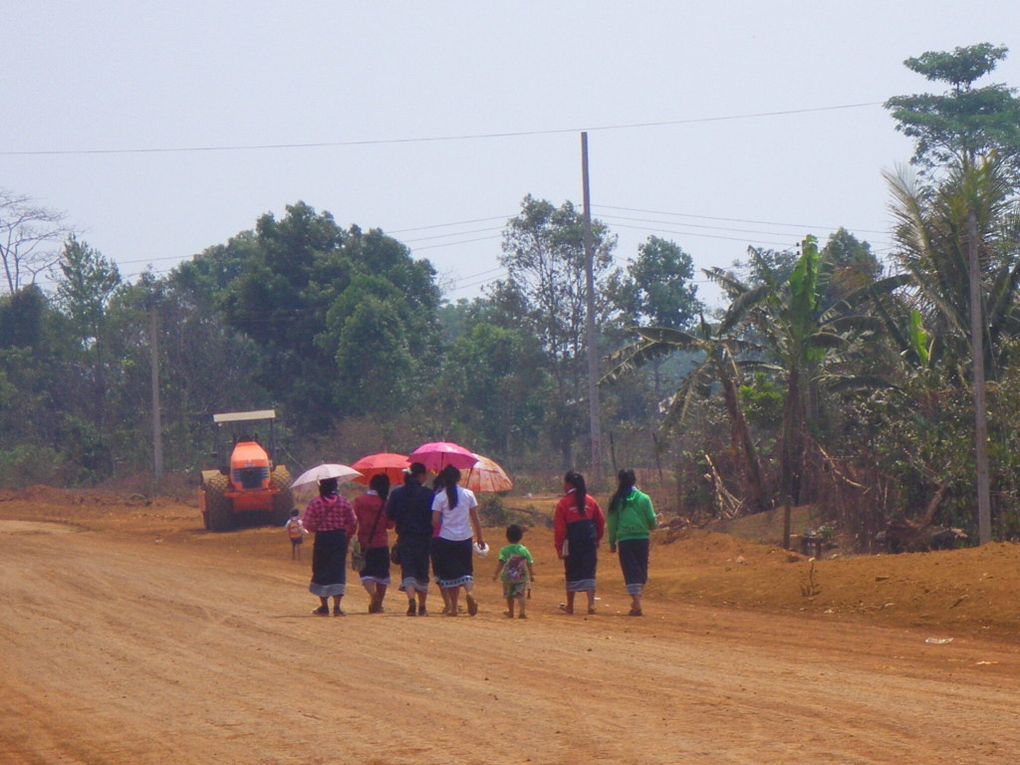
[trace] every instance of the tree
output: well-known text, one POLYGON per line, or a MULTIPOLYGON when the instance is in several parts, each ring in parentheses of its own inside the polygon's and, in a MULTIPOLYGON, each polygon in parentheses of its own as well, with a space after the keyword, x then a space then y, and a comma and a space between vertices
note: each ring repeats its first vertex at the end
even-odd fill
POLYGON ((95 423, 101 431, 104 427, 106 391, 104 360, 106 306, 121 280, 117 266, 86 243, 71 235, 66 241, 58 262, 60 274, 56 291, 57 302, 69 319, 82 353, 92 357, 95 423))
MULTIPOLYGON (((639 246, 637 258, 628 263, 626 276, 620 284, 618 304, 630 324, 687 330, 696 320, 703 308, 696 296, 697 288, 692 282, 694 270, 692 257, 673 242, 651 235, 639 246)), ((662 382, 661 358, 654 358, 652 362, 652 387, 656 400, 661 399, 662 382)))
POLYGON ((947 83, 949 90, 939 95, 927 93, 892 97, 885 105, 897 122, 895 129, 916 140, 912 162, 927 170, 955 162, 973 165, 978 156, 996 152, 1015 174, 1020 172, 1020 102, 1014 89, 998 82, 975 88, 975 81, 992 72, 1009 51, 1006 47, 982 43, 976 45, 956 48, 951 52, 930 51, 904 62, 905 66, 933 82, 947 83))
POLYGON ((978 234, 985 319, 985 373, 994 380, 1006 362, 1006 339, 1020 335, 1018 287, 1020 283, 1020 202, 1001 158, 979 159, 976 166, 953 165, 938 186, 920 184, 906 172, 885 175, 893 197, 892 208, 897 224, 893 234, 897 246, 895 258, 911 277, 911 286, 925 325, 934 337, 933 355, 936 362, 949 367, 954 375, 966 376, 965 369, 970 362, 970 305, 967 225, 973 211, 978 234))
POLYGON ((702 362, 690 371, 673 397, 663 422, 664 429, 678 428, 683 425, 697 397, 711 395, 713 382, 719 382, 731 427, 731 441, 733 452, 740 455, 744 466, 746 504, 752 513, 769 509, 770 499, 756 445, 751 435, 739 397, 740 375, 736 356, 751 346, 738 338, 744 318, 739 304, 733 304, 727 311, 722 321, 715 325, 710 325, 702 319, 696 334, 668 327, 636 327, 632 329, 639 339, 610 356, 611 369, 603 376, 602 383, 611 383, 621 379, 632 370, 672 353, 697 350, 703 354, 702 362))
MULTIPOLYGON (((501 264, 509 271, 506 279, 497 282, 491 291, 493 301, 511 325, 523 326, 538 339, 540 346, 548 358, 549 370, 554 383, 553 399, 548 403, 546 427, 554 445, 560 451, 565 467, 571 467, 573 442, 584 430, 585 368, 585 253, 583 241, 583 217, 569 201, 556 208, 549 201, 535 199, 529 195, 522 201, 520 214, 508 222, 503 237, 501 264)), ((609 295, 616 289, 609 285, 619 277, 611 255, 617 241, 600 221, 592 221, 595 257, 593 267, 596 286, 596 325, 603 325, 613 310, 609 295)))
POLYGON ((38 275, 47 270, 57 262, 60 256, 54 248, 69 232, 62 214, 35 204, 29 197, 0 189, 0 265, 3 269, 4 281, 8 294, 12 295, 27 284, 34 284, 38 275))

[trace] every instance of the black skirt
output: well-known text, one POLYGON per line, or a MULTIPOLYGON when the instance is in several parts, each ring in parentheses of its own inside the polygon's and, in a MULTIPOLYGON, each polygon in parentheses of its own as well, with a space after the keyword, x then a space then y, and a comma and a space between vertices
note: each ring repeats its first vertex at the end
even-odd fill
POLYGON ((588 518, 567 525, 568 554, 564 561, 566 588, 568 592, 594 592, 596 583, 597 555, 597 532, 594 522, 588 518))
POLYGON ((641 595, 648 578, 648 568, 650 544, 649 539, 635 539, 633 540, 621 540, 618 544, 619 559, 628 593, 632 595, 641 595))
POLYGON ((346 586, 346 560, 348 545, 347 531, 341 530, 316 532, 313 550, 312 571, 312 579, 308 590, 320 597, 341 596, 345 594, 346 586))
POLYGON ((360 572, 362 582, 374 582, 386 585, 390 584, 390 560, 388 547, 374 547, 365 550, 365 563, 360 572))
POLYGON ((440 587, 446 589, 473 584, 472 539, 453 541, 438 537, 432 541, 435 554, 436 575, 440 587))
POLYGON ((401 569, 401 582, 400 589, 409 592, 413 591, 427 592, 429 584, 429 573, 430 549, 432 540, 430 535, 406 534, 399 537, 397 545, 401 569))

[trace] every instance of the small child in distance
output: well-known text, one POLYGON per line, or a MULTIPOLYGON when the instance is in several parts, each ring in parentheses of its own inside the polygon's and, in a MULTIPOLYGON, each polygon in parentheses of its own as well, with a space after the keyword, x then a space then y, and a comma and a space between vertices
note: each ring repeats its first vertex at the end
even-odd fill
POLYGON ((285 524, 285 528, 292 545, 292 560, 296 560, 301 558, 301 546, 303 543, 303 537, 309 533, 305 528, 301 519, 298 509, 294 508, 291 512, 291 516, 285 524))
POLYGON ((534 579, 532 553, 520 542, 525 531, 520 525, 512 524, 506 528, 506 537, 509 544, 500 549, 497 568, 493 575, 493 580, 500 578, 503 584, 504 596, 507 602, 507 610, 504 614, 509 618, 514 618, 515 602, 518 606, 519 619, 526 619, 526 596, 534 579))

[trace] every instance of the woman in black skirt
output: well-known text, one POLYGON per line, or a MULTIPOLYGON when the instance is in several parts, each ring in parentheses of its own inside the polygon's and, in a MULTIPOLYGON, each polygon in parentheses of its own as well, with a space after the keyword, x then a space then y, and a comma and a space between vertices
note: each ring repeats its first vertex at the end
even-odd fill
POLYGON ((608 528, 610 551, 619 550, 619 559, 627 590, 632 599, 629 616, 643 616, 642 600, 644 589, 648 579, 648 568, 650 544, 650 532, 657 527, 657 519, 650 497, 637 489, 634 470, 621 470, 618 474, 618 486, 609 503, 608 528))
POLYGON ((574 612, 575 593, 582 592, 587 594, 589 614, 595 614, 595 602, 597 559, 597 549, 605 530, 605 518, 600 507, 593 497, 587 494, 585 480, 581 474, 570 470, 564 477, 565 495, 557 505, 554 516, 554 542, 558 557, 564 561, 566 588, 566 604, 562 607, 569 615, 574 612))
POLYGON ((341 601, 346 591, 346 559, 349 541, 357 526, 357 520, 351 503, 339 493, 337 478, 319 480, 319 496, 309 504, 303 517, 304 527, 315 534, 312 567, 312 578, 308 589, 320 598, 320 606, 312 613, 323 616, 329 616, 328 598, 333 597, 333 616, 344 616, 341 601))
POLYGON ((385 511, 385 505, 389 492, 389 479, 386 474, 376 474, 370 480, 369 491, 354 500, 354 508, 358 521, 358 539, 364 554, 364 562, 359 572, 362 584, 370 596, 368 613, 383 613, 383 601, 390 582, 390 554, 387 530, 388 522, 385 511))
POLYGON ((477 500, 472 492, 458 485, 461 475, 457 468, 448 465, 442 472, 444 490, 436 494, 433 503, 433 526, 439 530, 438 536, 433 540, 434 558, 440 587, 447 591, 446 616, 457 616, 459 595, 461 588, 465 590, 469 615, 475 616, 479 606, 473 595, 472 531, 478 546, 485 546, 477 508, 477 500))

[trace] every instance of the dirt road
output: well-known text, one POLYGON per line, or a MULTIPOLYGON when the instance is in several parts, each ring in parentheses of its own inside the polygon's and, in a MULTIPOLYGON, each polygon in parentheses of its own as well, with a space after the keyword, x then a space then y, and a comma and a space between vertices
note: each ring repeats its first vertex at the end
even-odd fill
POLYGON ((476 618, 406 618, 395 596, 382 616, 363 614, 368 599, 358 586, 350 587, 347 618, 312 617, 313 598, 306 591, 309 561, 290 562, 281 531, 266 529, 215 535, 196 530, 188 508, 123 517, 97 507, 83 514, 50 509, 46 522, 0 518, 0 763, 524 763, 1016 763, 1020 754, 1020 649, 1014 644, 962 638, 944 646, 924 643, 928 633, 690 605, 649 595, 644 619, 629 618, 615 567, 604 561, 600 613, 591 618, 558 614, 562 577, 549 551, 548 532, 535 530, 526 538, 538 555, 538 579, 528 621, 504 619, 496 585, 485 576, 480 587, 481 613, 476 618))

